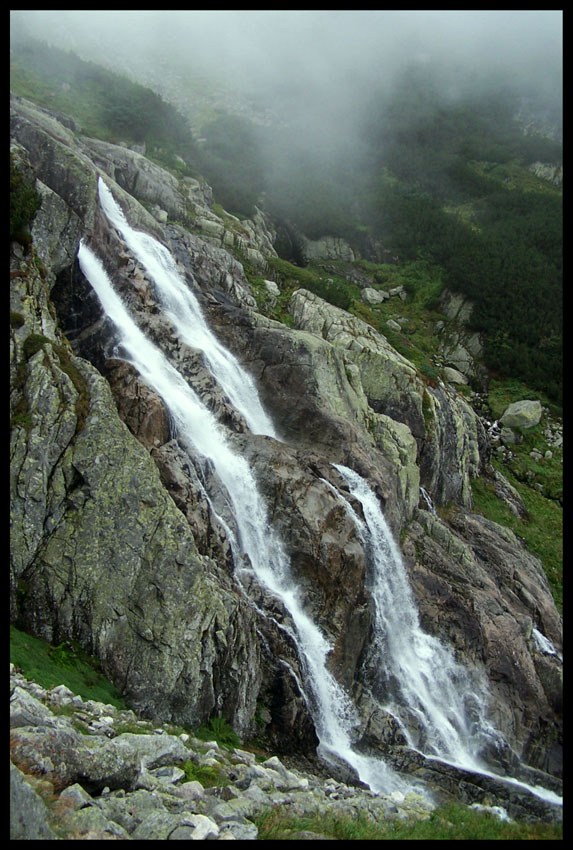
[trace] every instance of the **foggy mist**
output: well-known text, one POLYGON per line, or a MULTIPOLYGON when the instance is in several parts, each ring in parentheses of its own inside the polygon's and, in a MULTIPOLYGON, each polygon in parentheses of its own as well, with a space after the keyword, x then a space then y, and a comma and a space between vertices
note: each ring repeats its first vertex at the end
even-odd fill
POLYGON ((391 86, 398 75, 412 63, 447 72, 452 95, 456 93, 456 86, 502 74, 525 87, 534 87, 546 97, 561 101, 562 11, 148 11, 12 11, 12 33, 25 29, 30 35, 78 53, 81 57, 127 71, 132 62, 139 68, 177 66, 208 75, 262 97, 276 97, 299 107, 352 107, 374 88, 378 90, 391 86))

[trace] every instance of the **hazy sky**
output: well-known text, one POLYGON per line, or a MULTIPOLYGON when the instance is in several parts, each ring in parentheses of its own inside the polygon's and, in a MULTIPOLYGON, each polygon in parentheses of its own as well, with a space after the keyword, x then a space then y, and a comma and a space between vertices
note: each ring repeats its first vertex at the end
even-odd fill
POLYGON ((60 47, 71 48, 84 58, 134 73, 140 81, 150 85, 149 68, 185 67, 216 76, 273 104, 287 121, 311 126, 315 116, 337 128, 346 117, 348 124, 373 91, 390 90, 398 74, 413 63, 433 70, 446 67, 443 92, 452 96, 473 81, 481 86, 485 76, 504 70, 515 82, 534 84, 546 99, 561 102, 562 68, 562 11, 550 11, 348 11, 340 10, 300 11, 49 11, 13 11, 13 24, 24 21, 30 33, 60 47))
POLYGON ((562 11, 334 11, 47 11, 15 12, 25 18, 35 34, 61 46, 68 42, 75 49, 83 45, 93 55, 99 47, 105 52, 110 50, 158 52, 207 64, 214 69, 225 66, 253 75, 266 75, 273 83, 285 75, 296 77, 303 74, 322 83, 350 72, 361 74, 378 72, 390 74, 412 61, 450 60, 466 66, 484 67, 491 63, 506 64, 523 71, 543 61, 556 68, 560 67, 562 47, 562 11))

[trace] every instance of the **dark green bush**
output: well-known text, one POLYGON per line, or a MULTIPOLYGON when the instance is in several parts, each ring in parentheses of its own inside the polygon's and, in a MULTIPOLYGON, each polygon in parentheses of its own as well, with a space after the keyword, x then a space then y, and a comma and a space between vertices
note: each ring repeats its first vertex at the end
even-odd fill
POLYGON ((11 153, 10 158, 10 241, 18 241, 25 246, 31 243, 30 226, 41 204, 41 197, 36 191, 30 179, 26 177, 23 171, 19 169, 11 153))

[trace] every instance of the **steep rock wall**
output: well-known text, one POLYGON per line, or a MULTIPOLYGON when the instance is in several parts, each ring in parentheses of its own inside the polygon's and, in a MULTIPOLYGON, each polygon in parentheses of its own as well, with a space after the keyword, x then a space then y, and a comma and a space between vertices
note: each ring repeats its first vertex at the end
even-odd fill
MULTIPOLYGON (((424 386, 414 368, 369 326, 302 290, 292 296, 293 329, 257 314, 241 265, 222 245, 173 223, 164 226, 110 178, 124 154, 85 140, 44 111, 18 99, 13 103, 13 146, 28 163, 45 200, 32 229, 35 255, 13 246, 12 310, 24 319, 11 333, 13 619, 52 641, 76 638, 101 658, 108 673, 140 710, 194 724, 221 710, 241 733, 250 731, 257 700, 268 710, 267 734, 283 749, 313 748, 317 741, 303 694, 296 649, 281 626, 289 616, 261 587, 242 587, 230 576, 229 541, 202 498, 196 462, 173 438, 163 403, 116 354, 110 327, 75 261, 79 237, 89 237, 141 328, 170 355, 219 420, 232 430, 237 448, 249 459, 269 506, 270 520, 284 539, 310 609, 332 641, 331 668, 348 689, 360 694, 362 665, 372 623, 372 605, 364 579, 364 554, 330 487, 344 491, 331 463, 350 465, 372 484, 396 537, 403 530, 415 592, 426 628, 454 645, 465 662, 489 670, 497 718, 519 755, 556 774, 559 770, 559 659, 540 655, 527 634, 529 619, 560 648, 560 624, 539 563, 511 541, 512 582, 501 572, 509 551, 506 530, 472 517, 470 480, 487 462, 489 445, 476 415, 452 388, 424 386), (217 333, 255 377, 283 442, 254 437, 202 364, 197 351, 180 343, 171 324, 160 315, 149 279, 98 210, 96 186, 100 168, 131 224, 153 234, 170 247, 217 333), (454 501, 466 510, 446 524, 417 509, 420 482, 440 504, 454 501), (492 616, 489 598, 493 592, 503 616, 492 616)), ((388 728, 370 707, 363 712, 368 735, 384 750, 388 728)), ((146 182, 147 201, 159 203, 146 182)), ((162 183, 161 170, 144 168, 162 183)))

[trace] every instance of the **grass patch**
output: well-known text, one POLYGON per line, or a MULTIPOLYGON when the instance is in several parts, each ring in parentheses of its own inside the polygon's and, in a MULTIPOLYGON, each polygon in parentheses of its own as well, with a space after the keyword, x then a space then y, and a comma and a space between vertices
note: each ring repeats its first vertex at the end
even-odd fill
POLYGON ((555 416, 562 417, 562 409, 549 400, 545 395, 537 390, 532 390, 521 381, 513 378, 500 379, 492 378, 490 382, 488 397, 488 403, 494 418, 499 420, 509 405, 525 399, 534 400, 540 399, 542 405, 548 407, 551 413, 555 416))
POLYGON ((41 204, 41 196, 36 192, 33 179, 26 176, 18 166, 11 153, 10 158, 10 241, 15 240, 26 246, 30 245, 31 239, 29 228, 41 204))
POLYGON ((523 501, 529 516, 528 520, 521 519, 512 514, 503 501, 495 495, 493 484, 482 478, 472 479, 472 490, 475 512, 482 514, 491 520, 510 529, 525 541, 527 548, 541 559, 558 610, 562 611, 563 573, 562 527, 563 523, 562 510, 558 504, 518 480, 507 467, 494 460, 493 463, 517 490, 523 501))
POLYGON ((119 691, 103 676, 99 669, 99 662, 83 650, 74 642, 68 642, 53 646, 42 640, 25 633, 14 626, 10 626, 10 661, 21 670, 25 677, 30 679, 47 689, 62 684, 81 697, 112 705, 123 710, 126 706, 119 691))
POLYGON ((188 760, 183 765, 185 776, 183 783, 191 781, 199 781, 204 788, 217 787, 225 787, 231 784, 230 781, 220 769, 213 766, 199 766, 188 760))
POLYGON ((479 174, 484 175, 497 181, 509 190, 519 190, 557 196, 561 195, 561 189, 550 182, 537 176, 531 171, 514 160, 506 163, 496 163, 480 161, 471 162, 471 167, 479 174))
POLYGON ((290 299, 290 295, 298 288, 303 288, 312 292, 334 306, 348 311, 360 296, 360 287, 348 282, 343 276, 332 273, 327 273, 318 267, 310 265, 304 268, 300 267, 280 258, 269 258, 268 262, 278 279, 281 292, 290 299))
POLYGON ((319 833, 332 839, 349 840, 562 840, 562 824, 534 824, 501 822, 493 813, 477 811, 460 804, 450 804, 436 809, 427 820, 395 820, 375 821, 364 814, 340 815, 334 814, 294 817, 276 807, 253 819, 259 830, 259 839, 264 840, 288 839, 291 835, 296 838, 295 832, 306 830, 319 833))

